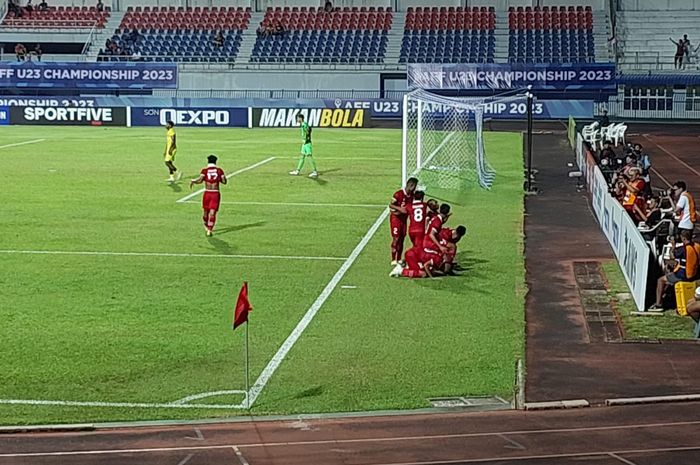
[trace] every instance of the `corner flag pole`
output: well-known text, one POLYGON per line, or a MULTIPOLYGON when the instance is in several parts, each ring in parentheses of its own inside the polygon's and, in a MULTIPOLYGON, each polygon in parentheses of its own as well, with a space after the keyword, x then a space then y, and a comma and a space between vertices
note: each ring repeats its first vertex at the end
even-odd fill
POLYGON ((245 326, 245 369, 246 391, 246 409, 250 411, 250 393, 249 370, 249 328, 250 323, 248 320, 245 326))

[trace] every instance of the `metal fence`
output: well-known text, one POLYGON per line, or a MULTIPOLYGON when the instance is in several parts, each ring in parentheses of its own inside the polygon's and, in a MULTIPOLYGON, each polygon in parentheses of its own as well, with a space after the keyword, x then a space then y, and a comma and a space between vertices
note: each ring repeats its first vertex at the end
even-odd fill
POLYGON ((690 87, 683 89, 657 87, 655 88, 638 88, 624 89, 617 95, 610 97, 607 102, 598 103, 595 109, 596 115, 600 115, 605 108, 611 116, 632 120, 675 120, 684 121, 700 120, 700 88, 690 87))

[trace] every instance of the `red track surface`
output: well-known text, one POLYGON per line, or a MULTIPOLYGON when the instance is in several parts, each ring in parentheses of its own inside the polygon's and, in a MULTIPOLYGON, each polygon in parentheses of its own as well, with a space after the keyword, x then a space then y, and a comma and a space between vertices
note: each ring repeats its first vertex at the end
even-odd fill
POLYGON ((692 464, 700 454, 699 416, 700 404, 664 405, 539 412, 508 411, 474 414, 452 414, 363 418, 332 420, 238 423, 234 424, 112 430, 94 433, 42 434, 0 437, 0 465, 16 464, 135 465, 167 464, 178 465, 246 464, 255 465, 366 464, 415 464, 502 463, 563 465, 568 464, 692 464))
MULTIPOLYGON (((0 465, 14 464, 187 465, 406 464, 510 464, 681 465, 700 464, 700 403, 595 408, 570 411, 523 412, 517 411, 354 418, 326 420, 264 421, 214 425, 108 430, 98 432, 8 435, 0 436, 0 465)), ((585 398, 597 404, 610 397, 700 393, 700 344, 607 344, 589 342, 571 266, 573 260, 611 260, 611 252, 588 210, 587 201, 566 175, 572 155, 563 135, 540 135, 534 140, 540 195, 527 197, 527 216, 525 224, 527 280, 530 291, 526 303, 527 333, 527 401, 585 398)), ((698 199, 700 190, 700 165, 695 173, 694 148, 700 140, 688 135, 681 139, 668 136, 649 136, 641 141, 651 153, 658 178, 685 179, 698 199)), ((639 132, 652 132, 642 127, 639 132)))

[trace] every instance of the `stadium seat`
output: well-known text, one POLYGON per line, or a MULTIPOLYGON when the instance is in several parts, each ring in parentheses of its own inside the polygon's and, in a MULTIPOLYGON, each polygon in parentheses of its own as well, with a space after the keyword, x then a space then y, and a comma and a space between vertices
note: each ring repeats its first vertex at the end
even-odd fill
POLYGON ((21 17, 16 17, 14 12, 8 12, 2 22, 3 27, 24 28, 104 28, 110 15, 110 8, 106 8, 101 13, 94 7, 60 7, 50 7, 44 11, 35 9, 30 13, 25 10, 21 17))

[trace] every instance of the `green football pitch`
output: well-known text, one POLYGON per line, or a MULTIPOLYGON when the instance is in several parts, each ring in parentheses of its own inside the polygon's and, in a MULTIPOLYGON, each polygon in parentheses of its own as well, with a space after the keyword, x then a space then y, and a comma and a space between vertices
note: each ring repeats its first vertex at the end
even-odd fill
POLYGON ((289 176, 299 148, 298 129, 242 130, 179 128, 177 165, 185 174, 181 182, 169 186, 162 156, 165 136, 163 129, 10 127, 0 130, 0 172, 3 178, 0 230, 0 424, 11 424, 196 418, 243 415, 245 329, 231 330, 232 313, 240 285, 247 280, 253 309, 249 325, 252 414, 280 414, 422 408, 434 397, 495 395, 512 398, 516 361, 523 353, 524 266, 522 240, 523 196, 522 140, 520 134, 486 133, 487 156, 499 175, 491 192, 474 188, 460 193, 428 190, 427 194, 452 204, 454 213, 447 225, 466 224, 469 234, 459 245, 458 262, 467 269, 456 277, 416 280, 390 278, 390 237, 384 209, 400 183, 401 132, 397 130, 314 130, 314 148, 321 175, 318 180, 289 176), (216 153, 231 182, 224 189, 214 238, 205 237, 201 220, 201 194, 189 191, 187 180, 197 175, 209 153, 216 153))

